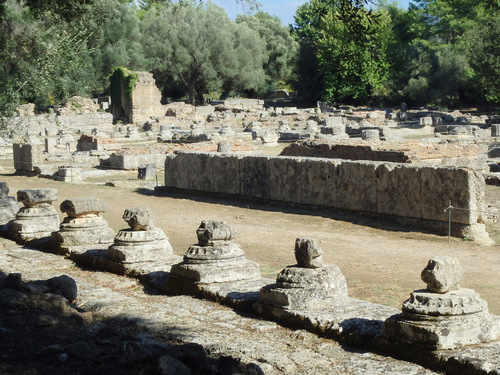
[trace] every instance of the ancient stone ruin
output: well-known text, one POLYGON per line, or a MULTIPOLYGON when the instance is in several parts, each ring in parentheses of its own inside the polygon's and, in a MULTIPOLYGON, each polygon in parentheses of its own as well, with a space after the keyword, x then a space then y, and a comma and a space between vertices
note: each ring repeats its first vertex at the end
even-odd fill
POLYGON ((305 238, 297 238, 295 244, 295 257, 297 261, 296 265, 286 267, 278 274, 275 284, 267 285, 260 290, 260 302, 266 304, 285 309, 300 310, 311 310, 328 308, 345 303, 348 297, 346 280, 339 268, 333 264, 324 264, 322 257, 322 252, 316 240, 305 238))
POLYGON ((197 230, 198 244, 191 245, 185 254, 182 262, 173 266, 165 289, 171 293, 178 293, 187 290, 194 291, 196 284, 221 283, 260 278, 259 265, 245 258, 245 252, 239 245, 233 242, 236 233, 225 221, 209 220, 203 220, 197 230))
POLYGON ((57 252, 65 254, 70 253, 82 254, 89 250, 103 249, 107 249, 113 242, 115 234, 101 214, 106 211, 106 205, 102 200, 92 197, 69 198, 60 204, 60 211, 67 214, 67 216, 60 225, 59 231, 51 233, 52 242, 57 252))
POLYGON ((24 190, 18 190, 16 199, 24 205, 16 215, 16 219, 8 223, 8 230, 9 236, 19 243, 25 243, 34 240, 50 238, 51 233, 59 229, 59 217, 56 210, 52 205, 52 202, 58 199, 57 189, 43 188, 42 189, 24 190))
POLYGON ((8 196, 10 190, 8 187, 6 182, 0 182, 0 226, 5 225, 10 221, 15 219, 16 215, 20 208, 20 205, 14 197, 8 196))
POLYGON ((429 348, 433 350, 458 348, 463 346, 496 340, 500 338, 500 317, 489 314, 487 304, 474 290, 461 287, 463 271, 458 261, 454 258, 446 256, 438 256, 431 259, 421 275, 422 280, 427 284, 427 289, 412 291, 410 298, 403 303, 402 313, 392 316, 385 321, 382 333, 385 338, 408 344, 429 348))
POLYGON ((155 219, 152 211, 147 207, 135 207, 124 210, 123 218, 130 228, 120 230, 116 236, 113 243, 108 250, 108 257, 112 260, 122 264, 141 263, 148 262, 164 264, 172 263, 174 259, 173 254, 173 250, 169 242, 168 238, 163 231, 155 226, 155 219))

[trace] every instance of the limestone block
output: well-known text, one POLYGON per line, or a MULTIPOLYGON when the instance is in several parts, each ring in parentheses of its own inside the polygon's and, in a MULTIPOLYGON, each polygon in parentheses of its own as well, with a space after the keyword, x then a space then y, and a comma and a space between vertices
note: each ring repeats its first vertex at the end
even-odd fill
POLYGON ((150 230, 155 228, 155 219, 153 213, 149 207, 135 207, 124 210, 123 219, 125 220, 132 230, 137 231, 146 230, 150 230))
POLYGON ((17 193, 17 200, 22 203, 26 207, 32 207, 43 204, 50 204, 54 201, 58 199, 57 190, 52 188, 41 188, 43 189, 19 190, 17 193))
POLYGON ((243 156, 233 155, 223 155, 215 154, 212 158, 213 178, 212 180, 214 192, 219 192, 223 194, 240 195, 241 193, 241 188, 240 165, 243 156))
POLYGON ((316 205, 327 207, 336 207, 338 199, 337 194, 337 185, 336 181, 338 173, 337 170, 339 162, 337 160, 313 158, 303 158, 300 164, 301 170, 300 180, 302 185, 301 192, 302 195, 301 204, 316 205))
POLYGON ((193 190, 202 191, 206 191, 210 192, 213 191, 213 176, 212 155, 207 153, 198 153, 196 158, 191 158, 188 163, 183 164, 184 171, 189 177, 187 184, 187 188, 193 190))
POLYGON ((451 290, 459 289, 463 276, 463 270, 457 259, 447 256, 437 256, 429 260, 427 267, 422 271, 421 276, 422 280, 427 284, 427 289, 434 293, 445 293, 451 290))
POLYGON ((240 163, 241 191, 242 196, 264 199, 270 199, 271 195, 269 183, 270 178, 269 157, 261 156, 253 157, 242 158, 240 163))
POLYGON ((377 167, 381 163, 357 162, 343 162, 338 165, 337 170, 337 178, 336 182, 337 200, 334 206, 336 208, 359 211, 372 212, 377 212, 377 197, 376 174, 377 167))
POLYGON ((444 211, 448 206, 450 200, 453 207, 465 209, 465 210, 452 210, 452 223, 473 224, 478 222, 480 206, 484 196, 484 180, 481 175, 471 169, 459 168, 438 168, 426 167, 421 169, 422 212, 422 218, 431 220, 448 221, 448 213, 444 211))
POLYGON ((5 198, 8 196, 10 189, 8 187, 6 182, 0 182, 0 199, 5 198))
POLYGON ((297 265, 300 267, 309 268, 318 268, 323 266, 323 260, 322 255, 323 253, 316 240, 308 238, 297 238, 295 244, 295 257, 297 261, 297 265))
POLYGON ((491 136, 494 137, 499 137, 500 135, 500 124, 492 124, 491 127, 491 136))
POLYGON ((61 203, 60 208, 61 212, 65 213, 72 218, 91 214, 96 215, 102 212, 105 212, 107 208, 105 202, 97 198, 93 197, 79 197, 75 198, 71 198, 66 200, 61 203))
POLYGON ((166 156, 164 168, 165 169, 164 182, 165 186, 168 187, 181 188, 185 185, 182 183, 186 181, 185 186, 187 186, 187 180, 185 174, 181 174, 184 176, 184 180, 182 179, 180 171, 182 171, 178 167, 178 160, 175 159, 180 156, 176 154, 173 155, 171 154, 166 156))
POLYGON ((423 126, 431 126, 433 125, 433 121, 432 117, 428 116, 426 117, 421 117, 420 120, 420 125, 423 126))
POLYGON ((197 233, 198 243, 202 246, 211 246, 217 241, 230 241, 234 238, 236 234, 235 230, 230 227, 225 221, 215 220, 203 220, 200 225, 196 232, 197 233))
POLYGON ((129 263, 150 262, 162 262, 167 263, 173 254, 173 250, 164 232, 159 227, 154 229, 143 231, 135 231, 131 229, 121 230, 116 236, 113 244, 108 249, 108 256, 113 260, 125 264, 129 263))
POLYGON ((31 144, 27 143, 25 144, 13 144, 14 169, 18 170, 22 170, 30 172, 33 171, 35 166, 42 163, 43 150, 41 145, 37 144, 31 144))
POLYGON ((378 129, 365 129, 361 131, 362 139, 367 141, 378 140, 379 138, 380 133, 378 129))
POLYGON ((303 185, 301 177, 302 168, 301 165, 301 159, 293 157, 286 157, 272 157, 268 159, 269 191, 269 198, 278 201, 300 203, 302 199, 302 189, 303 185))
POLYGON ((422 215, 422 194, 420 182, 420 167, 411 165, 405 165, 393 163, 386 163, 379 166, 376 171, 377 179, 376 178, 377 200, 377 212, 383 214, 396 215, 404 217, 411 217, 420 218, 422 215))
POLYGON ((333 127, 344 126, 344 118, 340 116, 332 116, 334 117, 329 117, 325 118, 324 122, 324 126, 327 127, 333 127))
POLYGON ((20 205, 14 197, 5 196, 7 197, 0 198, 0 225, 3 225, 14 219, 15 219, 16 215, 20 208, 20 205))

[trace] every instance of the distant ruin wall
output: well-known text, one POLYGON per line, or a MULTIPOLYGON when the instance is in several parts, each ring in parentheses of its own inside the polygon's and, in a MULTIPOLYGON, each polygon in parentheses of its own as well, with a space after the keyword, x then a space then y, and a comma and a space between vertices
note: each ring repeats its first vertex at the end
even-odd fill
POLYGON ((168 155, 165 162, 165 187, 209 192, 274 201, 287 202, 388 215, 411 219, 440 222, 436 229, 447 230, 447 214, 445 210, 450 200, 453 206, 467 209, 453 212, 452 221, 461 230, 465 227, 478 225, 479 217, 478 208, 482 206, 484 191, 484 180, 480 174, 465 168, 420 166, 407 164, 298 157, 290 157, 244 156, 235 154, 227 155, 214 153, 180 152, 173 155, 168 155))

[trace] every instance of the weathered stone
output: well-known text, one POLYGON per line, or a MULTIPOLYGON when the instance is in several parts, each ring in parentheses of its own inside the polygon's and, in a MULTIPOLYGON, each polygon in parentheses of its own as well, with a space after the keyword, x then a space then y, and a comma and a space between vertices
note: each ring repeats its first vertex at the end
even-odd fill
POLYGON ((13 144, 14 169, 18 170, 32 172, 34 169, 34 167, 42 163, 43 147, 38 144, 34 144, 26 143, 24 144, 13 144))
POLYGON ((58 199, 57 190, 52 188, 41 188, 43 189, 21 190, 17 191, 17 200, 22 203, 26 207, 34 207, 38 205, 46 204, 50 204, 54 201, 58 199))
POLYGON ((203 220, 200 225, 196 232, 199 243, 199 245, 204 246, 212 245, 217 241, 230 241, 235 237, 236 233, 225 221, 211 220, 203 220))
POLYGON ((155 219, 153 213, 149 207, 134 207, 132 208, 126 209, 123 215, 123 219, 125 220, 132 230, 136 231, 145 230, 150 230, 155 228, 155 219))
POLYGON ((51 240, 58 252, 62 253, 81 254, 91 250, 100 250, 107 249, 113 242, 115 234, 106 221, 100 214, 106 210, 106 204, 98 198, 90 197, 80 197, 65 200, 60 207, 61 211, 67 214, 67 216, 60 225, 58 231, 51 234, 51 240))
POLYGON ((140 165, 138 168, 138 179, 145 180, 149 180, 153 179, 156 175, 156 165, 151 163, 144 165, 140 165))
POLYGON ((235 232, 225 221, 207 220, 203 220, 197 232, 199 243, 195 245, 191 245, 184 255, 183 263, 172 266, 170 277, 165 288, 171 293, 175 293, 179 292, 176 288, 184 288, 191 289, 198 283, 215 283, 255 279, 260 277, 260 271, 257 264, 246 259, 244 250, 238 245, 230 241, 235 237, 235 232))
POLYGON ((315 240, 297 238, 296 243, 295 254, 299 264, 287 267, 278 274, 275 284, 267 285, 260 290, 259 297, 261 303, 285 309, 313 310, 327 308, 344 303, 348 297, 346 280, 339 268, 333 264, 323 265, 321 257, 322 252, 315 240))
POLYGON ((8 194, 10 190, 9 189, 6 182, 0 182, 0 225, 3 225, 14 219, 16 215, 20 208, 20 205, 14 197, 9 197, 8 194))
POLYGON ((61 212, 66 213, 70 217, 74 218, 90 214, 94 215, 98 215, 100 213, 105 212, 107 208, 105 202, 97 198, 91 197, 79 197, 65 200, 61 203, 60 208, 61 212))
POLYGON ((494 340, 500 339, 500 318, 489 314, 487 304, 477 293, 470 289, 459 288, 462 277, 462 270, 457 260, 450 257, 435 257, 429 261, 427 266, 422 272, 422 280, 427 283, 427 290, 417 290, 411 293, 411 297, 402 304, 402 313, 391 316, 384 323, 382 334, 385 338, 405 343, 432 349, 452 349, 494 340))
POLYGON ((170 263, 173 259, 173 250, 164 231, 154 226, 155 220, 152 211, 147 207, 136 207, 125 210, 123 217, 129 225, 131 229, 124 229, 119 231, 114 240, 114 242, 108 249, 108 257, 114 261, 124 264, 130 263, 151 262, 170 263))
POLYGON ((491 127, 491 136, 494 137, 500 137, 500 124, 492 124, 491 127))
POLYGON ((423 126, 431 126, 433 125, 433 121, 432 117, 428 116, 426 117, 421 117, 420 120, 420 125, 423 126))
POLYGON ((460 289, 460 284, 463 277, 463 270, 457 259, 447 256, 438 256, 429 260, 427 267, 422 271, 421 276, 422 280, 427 284, 427 288, 430 292, 437 293, 445 293, 451 290, 460 289))
POLYGON ((323 266, 323 260, 322 255, 323 253, 316 240, 307 238, 297 238, 295 244, 295 257, 297 261, 297 265, 300 267, 309 268, 318 268, 323 266))
POLYGON ((366 130, 362 130, 361 136, 362 134, 362 139, 367 141, 378 140, 379 138, 379 130, 377 129, 364 129, 366 130))
POLYGON ((16 213, 16 218, 8 223, 8 231, 11 237, 18 242, 23 243, 33 240, 41 239, 46 237, 50 237, 51 233, 55 231, 59 228, 59 218, 56 209, 51 205, 52 201, 57 200, 57 190, 48 188, 47 189, 21 190, 17 192, 18 200, 22 202, 24 206, 16 213))

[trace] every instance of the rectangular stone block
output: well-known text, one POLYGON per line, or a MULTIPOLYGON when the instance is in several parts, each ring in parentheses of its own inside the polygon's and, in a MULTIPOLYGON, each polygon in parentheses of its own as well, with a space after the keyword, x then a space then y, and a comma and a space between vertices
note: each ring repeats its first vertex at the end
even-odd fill
POLYGON ((204 191, 210 192, 214 191, 212 182, 213 178, 212 159, 213 154, 205 153, 195 153, 196 157, 186 158, 185 154, 179 154, 183 156, 187 159, 183 164, 183 169, 180 170, 188 176, 187 183, 187 188, 191 190, 204 191))
POLYGON ((337 193, 337 198, 333 207, 335 208, 358 211, 373 212, 377 212, 377 197, 376 174, 376 169, 380 163, 368 162, 344 162, 340 163, 337 169, 336 189, 337 193))
POLYGON ((33 171, 34 167, 38 165, 42 164, 42 157, 43 153, 42 146, 37 144, 13 144, 13 149, 14 167, 16 170, 33 171))
POLYGON ((180 179, 180 170, 177 166, 178 164, 177 155, 173 154, 169 154, 171 155, 167 155, 164 166, 165 170, 164 177, 164 183, 166 187, 181 188, 180 179))
POLYGON ((241 193, 241 188, 240 165, 242 156, 232 155, 224 155, 214 154, 212 158, 213 180, 213 191, 225 194, 240 195, 241 193))
POLYGON ((302 192, 303 182, 301 178, 302 167, 300 158, 290 157, 286 157, 275 157, 269 158, 268 164, 269 182, 269 197, 273 200, 285 202, 300 203, 302 199, 302 192))
POLYGON ((253 156, 251 157, 246 157, 241 159, 240 167, 241 183, 241 194, 246 197, 251 197, 265 199, 270 199, 269 182, 269 165, 268 167, 269 158, 264 156, 253 156))
POLYGON ((412 165, 407 165, 391 163, 387 163, 379 166, 376 171, 377 179, 377 213, 409 217, 421 218, 422 214, 422 194, 420 181, 421 179, 420 167, 412 165))
POLYGON ((422 193, 422 218, 431 220, 448 221, 448 213, 443 211, 448 207, 449 201, 451 201, 452 206, 462 210, 452 210, 452 222, 463 224, 473 224, 477 223, 480 213, 481 205, 484 195, 484 179, 480 174, 470 169, 450 167, 439 168, 427 167, 422 169, 421 173, 422 193))
POLYGON ((334 207, 338 199, 336 187, 337 169, 339 164, 339 160, 312 158, 303 158, 300 166, 302 172, 300 176, 302 185, 301 194, 302 194, 301 203, 311 205, 318 205, 326 207, 334 207))

